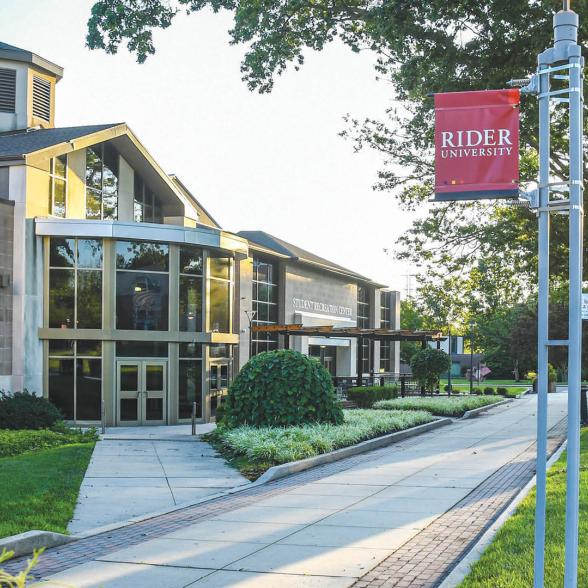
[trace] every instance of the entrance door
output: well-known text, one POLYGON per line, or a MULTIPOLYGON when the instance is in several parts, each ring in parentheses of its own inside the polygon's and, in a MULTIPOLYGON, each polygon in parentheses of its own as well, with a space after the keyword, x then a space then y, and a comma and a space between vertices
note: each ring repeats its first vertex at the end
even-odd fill
POLYGON ((167 362, 163 360, 126 360, 117 362, 117 378, 118 424, 124 426, 165 424, 166 420, 167 380, 167 362))

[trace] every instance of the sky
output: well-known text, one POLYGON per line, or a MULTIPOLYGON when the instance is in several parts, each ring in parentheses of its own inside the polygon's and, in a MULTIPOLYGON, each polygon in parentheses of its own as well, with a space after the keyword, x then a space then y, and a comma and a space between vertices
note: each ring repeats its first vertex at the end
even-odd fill
POLYGON ((0 0, 0 41, 33 51, 65 68, 64 78, 56 87, 56 126, 126 122, 166 171, 177 175, 226 231, 263 230, 403 292, 411 269, 393 257, 396 239, 410 227, 414 215, 400 210, 391 194, 372 190, 383 161, 376 152, 354 152, 352 143, 337 136, 346 127, 342 117, 348 113, 357 118, 382 117, 386 108, 395 104, 392 85, 376 79, 372 52, 354 53, 338 42, 330 44, 323 52, 307 52, 305 65, 297 72, 292 68, 277 79, 273 93, 262 95, 249 91, 241 79, 240 66, 245 47, 228 45, 232 14, 204 12, 176 18, 170 29, 155 32, 156 53, 141 66, 123 46, 115 56, 85 48, 86 24, 93 1, 89 0, 0 0))

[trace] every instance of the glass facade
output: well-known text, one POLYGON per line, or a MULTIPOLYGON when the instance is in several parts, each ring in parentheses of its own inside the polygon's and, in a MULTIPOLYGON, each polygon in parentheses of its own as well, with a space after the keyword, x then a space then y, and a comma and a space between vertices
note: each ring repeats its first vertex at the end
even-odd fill
POLYGON ((86 219, 116 220, 118 216, 118 183, 119 169, 118 152, 108 143, 103 143, 86 148, 86 219))
MULTIPOLYGON (((253 263, 252 302, 254 314, 252 325, 265 325, 278 324, 278 279, 277 264, 254 256, 253 263)), ((278 348, 278 335, 271 333, 252 333, 252 355, 265 351, 270 351, 278 348)))
POLYGON ((193 403, 196 402, 196 418, 202 418, 202 345, 196 344, 184 344, 179 345, 178 393, 178 419, 188 419, 192 417, 193 403))
MULTIPOLYGON (((380 294, 380 328, 385 329, 392 329, 392 297, 391 292, 382 291, 380 294)), ((380 372, 391 372, 393 364, 392 359, 392 343, 389 341, 380 341, 380 372)))
MULTIPOLYGON (((357 327, 362 328, 370 328, 370 306, 369 291, 366 287, 359 285, 358 287, 357 310, 357 327)), ((362 373, 369 373, 372 367, 372 363, 371 344, 369 340, 362 340, 362 373)), ((358 345, 360 344, 358 339, 358 345)))
POLYGON ((67 194, 67 154, 50 159, 50 164, 49 206, 49 213, 54 216, 63 218, 66 216, 67 194))
POLYGON ((179 253, 179 328, 181 331, 198 332, 202 331, 202 323, 203 303, 202 299, 203 283, 203 254, 202 250, 197 248, 181 247, 179 253))
POLYGON ((117 241, 116 249, 116 328, 128 330, 148 330, 163 331, 168 330, 169 298, 169 246, 165 244, 130 241, 117 241))
POLYGON ((163 219, 162 216, 162 207, 160 201, 154 193, 145 183, 139 175, 135 172, 134 180, 133 215, 135 222, 140 222, 161 223, 163 219))
POLYGON ((211 254, 209 258, 208 286, 210 295, 209 302, 209 327, 211 332, 231 332, 232 328, 231 314, 232 284, 232 259, 211 254))
POLYGON ((50 340, 49 344, 48 361, 48 392, 49 398, 62 413, 66 420, 81 421, 99 421, 101 417, 102 379, 102 353, 100 341, 94 341, 50 340))
POLYGON ((102 325, 102 240, 89 239, 50 238, 49 263, 49 327, 60 328, 100 329, 102 325))

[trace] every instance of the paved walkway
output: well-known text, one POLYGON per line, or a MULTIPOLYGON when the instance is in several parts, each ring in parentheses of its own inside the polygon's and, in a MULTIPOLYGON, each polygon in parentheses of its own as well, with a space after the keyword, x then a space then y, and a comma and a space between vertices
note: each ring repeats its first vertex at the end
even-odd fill
MULTIPOLYGON (((420 537, 433 542, 425 533, 450 513, 459 513, 462 505, 468 505, 468 516, 490 523, 486 506, 513 487, 513 477, 496 474, 513 464, 526 462, 535 435, 535 396, 493 409, 487 416, 461 422, 385 448, 314 469, 259 487, 252 487, 234 495, 219 498, 51 550, 45 553, 38 568, 39 575, 81 588, 157 587, 161 588, 238 586, 243 587, 347 587, 361 581, 360 586, 435 586, 439 576, 425 585, 402 581, 407 570, 389 565, 388 578, 369 576, 420 537), (475 494, 487 479, 495 480, 484 492, 475 494)), ((550 426, 556 425, 565 415, 567 395, 550 394, 550 426)), ((446 534, 444 547, 463 546, 473 537, 463 538, 463 525, 457 525, 456 532, 446 534)), ((418 549, 413 549, 407 564, 418 558, 418 549)), ((6 567, 16 569, 19 561, 6 567)))
POLYGON ((166 509, 212 495, 232 487, 251 483, 234 469, 228 466, 210 445, 190 435, 192 426, 146 427, 108 429, 96 446, 82 484, 73 518, 68 527, 70 533, 77 533, 114 523, 123 522, 138 516, 166 509))

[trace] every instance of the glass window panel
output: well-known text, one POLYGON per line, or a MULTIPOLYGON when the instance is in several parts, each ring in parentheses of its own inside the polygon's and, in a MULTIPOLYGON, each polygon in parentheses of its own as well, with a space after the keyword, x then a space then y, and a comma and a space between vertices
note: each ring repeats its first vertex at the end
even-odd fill
POLYGON ((101 202, 102 200, 101 193, 95 191, 91 189, 87 189, 86 194, 86 219, 101 219, 101 202))
POLYGON ((156 198, 154 196, 153 215, 153 222, 159 223, 162 222, 162 207, 160 201, 156 198))
POLYGON ((153 207, 149 204, 144 204, 144 222, 153 222, 153 207))
POLYGON ((268 264, 264 262, 259 261, 257 265, 257 277, 256 279, 261 282, 268 282, 268 264))
POLYGON ((158 365, 148 364, 145 366, 146 374, 146 381, 145 385, 147 391, 162 391, 164 388, 164 365, 158 365))
POLYGON ((67 154, 62 155, 58 156, 54 159, 54 169, 53 173, 58 176, 64 178, 66 177, 67 159, 67 154))
POLYGON ((59 217, 65 217, 66 207, 66 181, 61 179, 53 178, 53 207, 52 214, 59 217))
POLYGON ((146 420, 163 420, 163 398, 146 398, 146 420))
POLYGON ((278 306, 274 304, 270 304, 272 305, 268 305, 269 314, 268 319, 269 322, 276 323, 278 322, 278 316, 277 318, 278 310, 278 306))
POLYGON ((141 269, 146 270, 167 272, 169 268, 169 246, 165 244, 131 241, 118 241, 116 245, 116 264, 118 269, 131 269, 136 270, 141 269))
POLYGON ((143 213, 143 206, 142 202, 139 202, 135 200, 134 203, 134 221, 137 222, 143 222, 144 218, 143 213))
POLYGON ((75 239, 65 239, 52 237, 50 240, 50 267, 74 267, 75 259, 75 239))
POLYGON ((230 331, 230 283, 216 280, 210 280, 210 326, 212 331, 229 333, 230 331))
POLYGON ((257 300, 265 302, 269 301, 268 300, 268 285, 264 283, 259 283, 258 286, 258 295, 257 300))
POLYGON ((77 340, 77 356, 102 356, 102 345, 101 341, 95 340, 77 340))
POLYGON ((258 293, 258 284, 257 282, 253 282, 253 301, 255 301, 259 300, 258 293))
POLYGON ((116 197, 118 190, 118 177, 119 169, 118 154, 114 148, 109 144, 105 144, 104 147, 103 185, 104 194, 113 195, 116 197))
POLYGON ((116 329, 147 330, 168 330, 168 275, 143 272, 118 271, 116 279, 116 329))
POLYGON ((50 358, 48 361, 48 391, 49 399, 62 413, 66 420, 74 420, 74 359, 64 359, 50 358))
POLYGON ((116 353, 117 357, 168 357, 168 346, 167 342, 139 341, 117 341, 116 346, 116 353))
POLYGON ((230 279, 230 259, 225 257, 210 257, 210 273, 211 277, 226 279, 230 279))
POLYGON ((179 358, 202 358, 202 345, 197 343, 179 343, 179 358))
POLYGON ((134 175, 134 197, 135 201, 142 203, 143 201, 143 182, 140 176, 135 172, 134 175))
POLYGON ((258 303, 257 306, 257 314, 255 317, 256 321, 268 322, 269 316, 268 304, 258 303))
POLYGON ((49 327, 56 328, 74 328, 75 278, 74 270, 60 269, 51 269, 49 275, 49 327))
POLYGON ((102 372, 101 374, 102 363, 101 359, 94 359, 85 358, 76 360, 76 420, 101 420, 102 372))
POLYGON ((103 220, 117 220, 117 204, 118 200, 116 195, 109 195, 104 192, 103 199, 103 220))
POLYGON ((74 340, 49 340, 49 356, 74 356, 74 340))
POLYGON ((231 358, 231 347, 226 344, 210 344, 209 347, 209 356, 212 358, 231 358))
POLYGON ((180 273, 202 275, 203 262, 202 251, 201 249, 189 248, 182 247, 180 250, 180 273))
POLYGON ((102 272, 98 270, 83 270, 77 272, 77 328, 93 328, 98 329, 102 327, 102 272))
POLYGON ((98 190, 102 190, 102 168, 101 153, 102 151, 101 146, 95 146, 86 148, 86 187, 98 190))
POLYGON ((179 305, 179 331, 198 332, 202 330, 202 278, 196 278, 185 276, 180 276, 179 305))
POLYGON ((196 418, 202 418, 202 361, 193 361, 181 360, 179 364, 178 389, 178 402, 179 418, 183 419, 192 417, 192 407, 194 402, 197 402, 196 413, 196 418))
POLYGON ((102 258, 103 252, 101 240, 87 239, 80 239, 78 242, 78 267, 83 268, 102 268, 102 258))
POLYGON ((228 387, 228 380, 229 366, 227 365, 221 365, 220 368, 220 384, 221 388, 225 388, 228 387))
POLYGON ((268 285, 268 301, 270 302, 277 303, 278 294, 278 290, 277 286, 268 285))
POLYGON ((120 421, 136 421, 138 418, 138 404, 137 399, 124 398, 120 400, 120 421))
POLYGON ((210 366, 209 379, 209 389, 214 390, 218 389, 218 366, 214 365, 210 366))
POLYGON ((139 386, 138 384, 139 380, 139 365, 122 365, 119 367, 120 371, 120 391, 137 391, 139 386))

